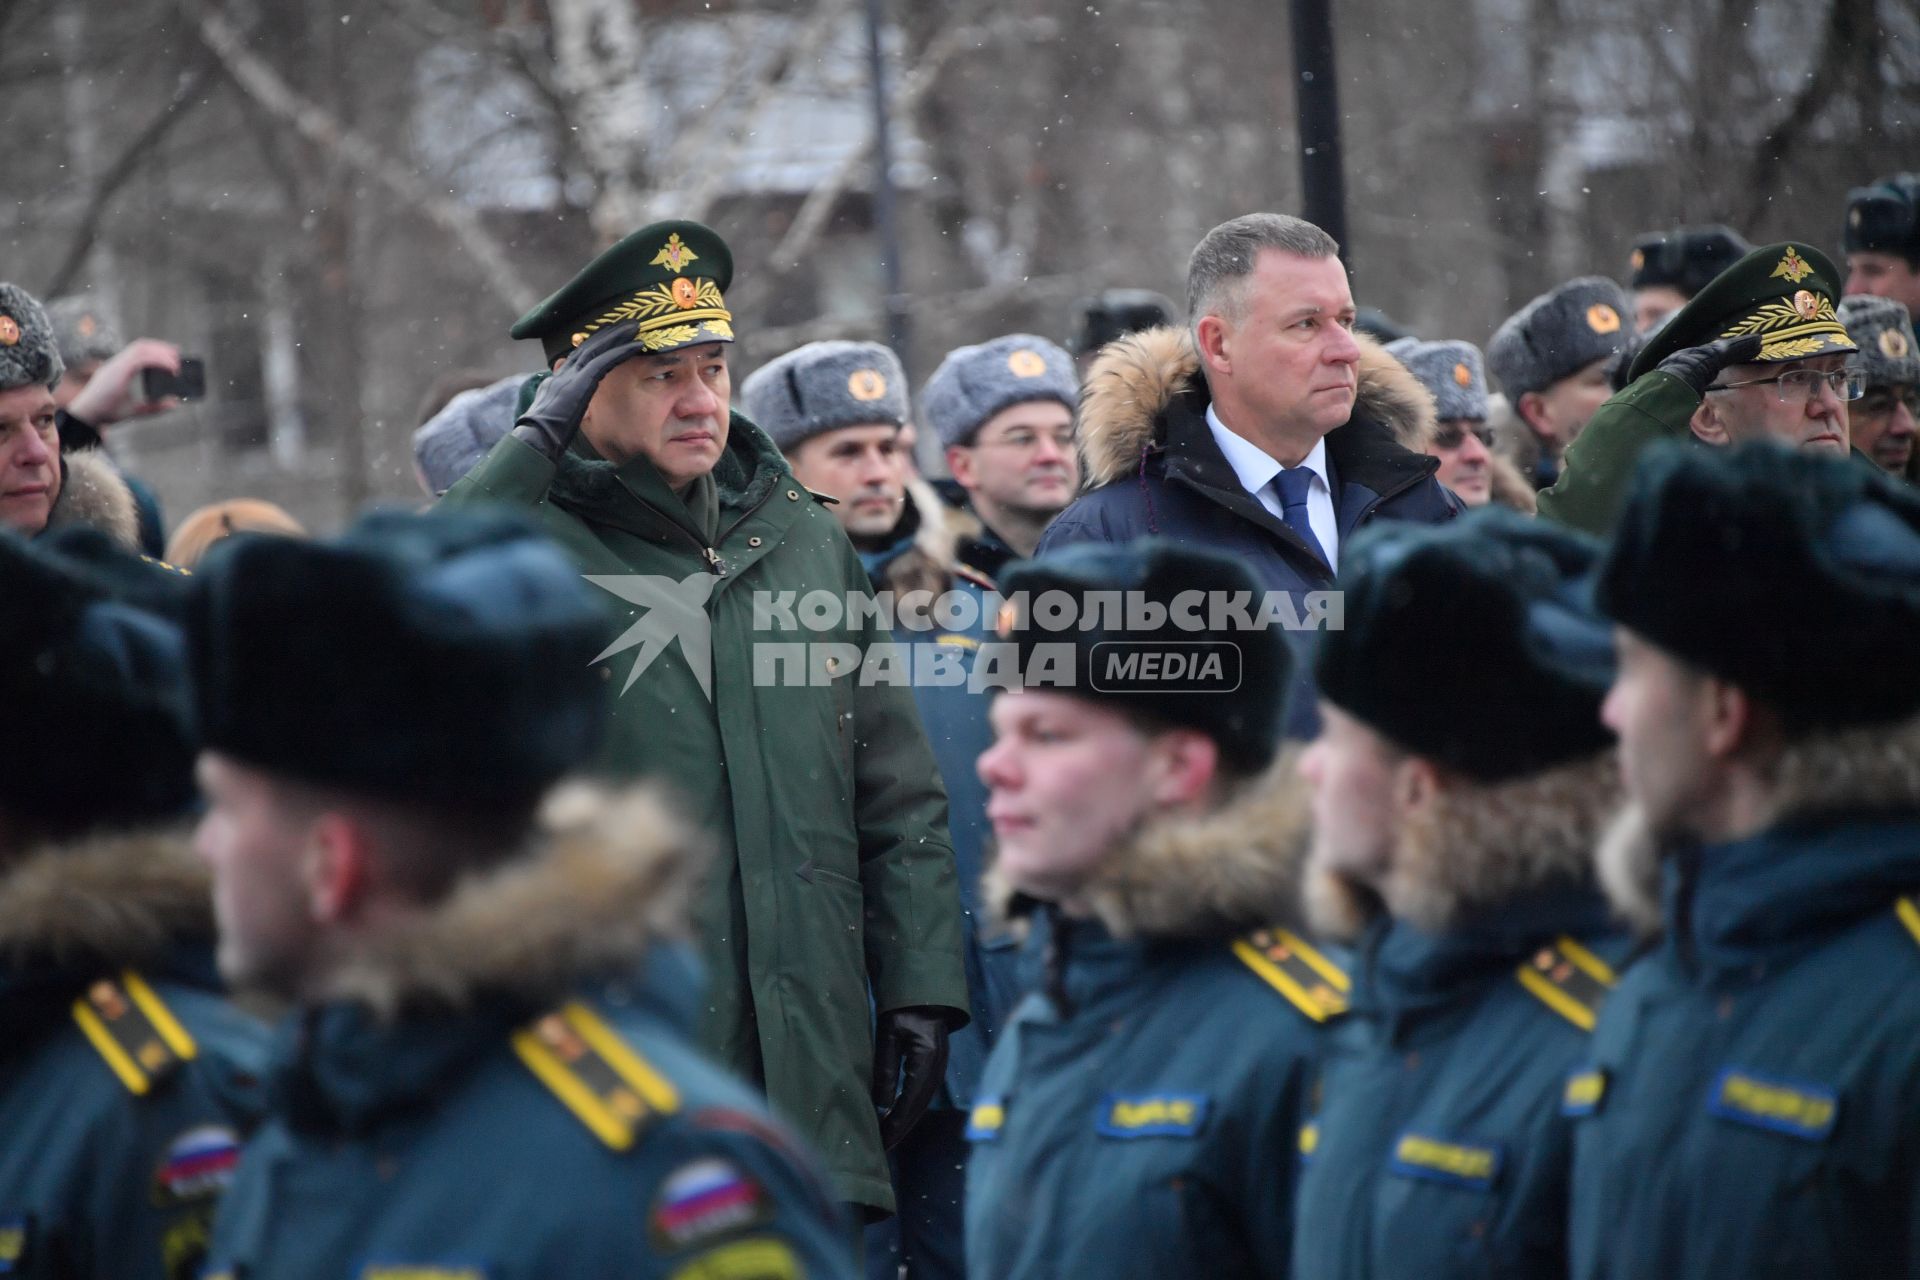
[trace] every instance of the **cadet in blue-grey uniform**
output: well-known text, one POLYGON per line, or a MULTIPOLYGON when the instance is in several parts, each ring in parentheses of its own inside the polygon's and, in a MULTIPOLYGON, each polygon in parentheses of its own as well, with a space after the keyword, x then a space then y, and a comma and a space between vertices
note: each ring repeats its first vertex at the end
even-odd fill
POLYGON ((199 768, 209 805, 196 844, 213 868, 222 970, 236 983, 293 1001, 269 1065, 270 1116, 245 1150, 217 1224, 208 1274, 237 1277, 739 1277, 761 1280, 849 1276, 845 1234, 812 1166, 750 1095, 689 1049, 686 1028, 702 1004, 682 945, 701 847, 653 795, 553 785, 592 753, 605 711, 592 660, 604 638, 600 609, 560 551, 506 515, 395 516, 371 516, 333 543, 235 538, 201 566, 187 619, 205 749, 199 768))
POLYGON ((1603 709, 1618 738, 1630 809, 1601 848, 1600 873, 1623 907, 1665 932, 1658 948, 1626 975, 1603 1007, 1588 1061, 1568 1079, 1565 1108, 1576 1115, 1571 1240, 1574 1277, 1840 1277, 1890 1280, 1920 1273, 1920 792, 1920 668, 1912 659, 1920 624, 1920 493, 1872 469, 1763 442, 1718 452, 1671 444, 1641 460, 1600 579, 1599 605, 1618 622, 1619 675, 1603 709))
POLYGON ((1009 570, 1002 584, 1013 608, 999 632, 1019 652, 1025 684, 997 695, 991 714, 997 742, 979 761, 996 838, 995 897, 1031 911, 1038 988, 1019 1004, 989 1058, 970 1119, 966 1249, 971 1274, 999 1279, 1205 1275, 1216 1280, 1287 1275, 1296 1162, 1292 1153, 1323 1028, 1344 1009, 1347 975, 1294 931, 1306 812, 1290 765, 1275 765, 1290 652, 1278 630, 1235 627, 1226 610, 1259 594, 1247 568, 1215 553, 1149 540, 1072 547, 1009 570), (1063 599, 1093 611, 1091 629, 1048 630, 1063 599), (1126 619, 1097 613, 1099 595, 1138 611, 1126 619))
POLYGON ((1632 947, 1592 875, 1592 849, 1619 796, 1610 735, 1597 714, 1613 673, 1611 629, 1590 604, 1598 543, 1504 510, 1486 509, 1445 527, 1387 526, 1356 540, 1342 573, 1346 627, 1329 633, 1316 658, 1324 729, 1300 763, 1315 795, 1306 902, 1321 933, 1354 944, 1352 1011, 1330 1034, 1318 1114, 1304 1131, 1294 1274, 1316 1277, 1564 1276, 1572 1124, 1560 1113, 1564 1079, 1585 1057, 1598 1009, 1632 947))
POLYGON ((192 1277, 204 1257, 215 1202, 228 1182, 265 1048, 265 1030, 224 1002, 213 967, 213 923, 208 878, 186 841, 185 812, 192 799, 193 745, 185 647, 176 622, 164 615, 170 593, 186 581, 118 551, 100 533, 78 531, 29 542, 0 531, 0 859, 0 1275, 155 1280, 192 1277))

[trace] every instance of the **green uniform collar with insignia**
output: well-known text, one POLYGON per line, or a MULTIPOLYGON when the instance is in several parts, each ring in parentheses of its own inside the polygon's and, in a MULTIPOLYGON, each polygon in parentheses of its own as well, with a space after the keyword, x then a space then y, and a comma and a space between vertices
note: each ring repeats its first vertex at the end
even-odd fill
POLYGON ((1754 363, 1783 362, 1830 354, 1851 354, 1857 349, 1835 311, 1843 278, 1831 259, 1812 245, 1784 241, 1756 249, 1722 272, 1651 337, 1630 368, 1630 378, 1639 378, 1675 352, 1721 339, 1758 334, 1764 343, 1754 363))
POLYGON ((650 353, 659 354, 702 343, 733 341, 732 316, 723 297, 733 273, 730 250, 716 232, 696 222, 674 221, 653 224, 631 234, 600 254, 567 284, 522 316, 509 331, 514 339, 540 339, 548 362, 562 358, 600 328, 630 320, 639 322, 636 340, 650 353))

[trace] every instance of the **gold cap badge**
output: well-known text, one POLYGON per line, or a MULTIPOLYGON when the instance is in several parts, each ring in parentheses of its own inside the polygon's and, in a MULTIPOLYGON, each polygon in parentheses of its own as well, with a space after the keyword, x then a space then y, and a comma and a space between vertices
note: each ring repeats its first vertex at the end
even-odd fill
POLYGON ((1804 319, 1813 319, 1819 313, 1819 300, 1813 292, 1804 289, 1796 292, 1792 299, 1792 305, 1795 312, 1804 319))
POLYGON ((1618 331, 1621 327, 1621 318, 1616 310, 1606 303, 1596 303, 1589 307, 1586 314, 1586 319, 1592 331, 1601 334, 1610 334, 1618 331))
POLYGON ((1630 269, 1636 272, 1643 268, 1645 261, 1645 254, 1643 250, 1637 248, 1632 251, 1630 258, 1630 269))
POLYGON ((650 265, 665 265, 671 270, 677 273, 683 270, 686 263, 698 260, 699 256, 683 243, 677 232, 671 233, 665 245, 651 261, 650 265))
POLYGON ((1796 249, 1789 246, 1781 260, 1770 274, 1770 278, 1784 278, 1796 285, 1813 272, 1813 268, 1799 256, 1796 249))
POLYGON ((20 341, 21 331, 19 324, 13 317, 6 315, 0 315, 0 346, 14 346, 20 341))
POLYGON ((848 381, 848 392, 856 401, 869 402, 879 400, 887 394, 887 385, 885 377, 875 369, 860 369, 851 374, 848 381))
POLYGON ((1458 362, 1453 366, 1452 377, 1456 384, 1463 388, 1470 387, 1472 380, 1471 371, 1464 362, 1458 362))
POLYGON ((1910 345, 1904 333, 1897 329, 1886 329, 1881 332, 1877 340, 1878 345, 1883 355, 1889 359, 1899 360, 1907 357, 1910 351, 1910 345))
POLYGON ((98 327, 96 320, 91 314, 83 314, 78 320, 76 327, 80 337, 91 338, 96 334, 98 327))
POLYGON ((1023 348, 1010 353, 1007 363, 1009 369, 1016 377, 1031 378, 1043 376, 1047 370, 1044 358, 1038 353, 1030 349, 1023 348))

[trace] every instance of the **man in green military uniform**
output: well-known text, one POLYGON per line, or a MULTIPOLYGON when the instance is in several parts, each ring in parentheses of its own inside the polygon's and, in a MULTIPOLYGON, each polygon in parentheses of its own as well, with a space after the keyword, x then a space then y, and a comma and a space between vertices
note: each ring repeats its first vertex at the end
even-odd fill
POLYGON ((0 531, 0 858, 0 1271, 10 1277, 188 1280, 204 1260, 214 1208, 231 1175, 265 1044, 265 1030, 227 1003, 212 970, 213 924, 207 876, 178 828, 192 799, 193 746, 185 648, 175 623, 129 602, 138 597, 159 608, 184 578, 154 570, 89 531, 28 542, 0 531))
POLYGON ((611 1276, 792 1280, 850 1275, 842 1226, 824 1185, 750 1093, 692 1052, 686 1037, 699 994, 682 941, 702 847, 657 795, 554 784, 591 756, 604 720, 603 690, 589 663, 604 635, 603 612, 564 556, 519 519, 498 513, 373 516, 333 543, 233 539, 199 569, 188 618, 208 808, 195 843, 213 870, 221 971, 237 986, 291 1003, 268 1065, 269 1116, 245 1150, 217 1223, 208 1272, 243 1279, 434 1276, 452 1280, 611 1276))
POLYGON ((614 246, 514 326, 514 337, 539 340, 554 368, 511 434, 446 497, 447 506, 501 502, 530 512, 608 596, 607 655, 638 647, 624 680, 608 683, 613 715, 602 767, 615 775, 656 777, 672 787, 694 826, 719 841, 723 857, 696 913, 712 978, 706 1040, 728 1065, 764 1085, 771 1102, 824 1153, 842 1198, 879 1215, 895 1206, 882 1146, 902 1138, 938 1091, 949 1029, 967 1020, 959 899, 937 770, 907 689, 858 670, 888 629, 870 616, 840 611, 795 623, 795 597, 842 599, 870 590, 860 560, 832 514, 796 480, 767 436, 729 406, 731 254, 717 235, 696 223, 645 227, 614 246), (806 644, 806 679, 775 663, 806 644))
POLYGON ((1570 450, 1560 480, 1539 498, 1539 515, 1602 537, 1609 533, 1638 454, 1655 440, 1688 438, 1715 448, 1767 437, 1801 449, 1844 456, 1850 448, 1847 402, 1860 397, 1865 385, 1846 360, 1856 349, 1836 312, 1841 277, 1832 260, 1810 245, 1784 241, 1754 250, 1722 273, 1649 338, 1628 369, 1629 385, 1608 399, 1570 450))
POLYGON ((1570 1243, 1577 1280, 1723 1276, 1762 1280, 1826 1276, 1894 1280, 1920 1268, 1920 940, 1920 677, 1911 649, 1920 627, 1920 492, 1872 468, 1761 442, 1722 452, 1661 445, 1640 466, 1598 581, 1598 605, 1616 621, 1619 671, 1602 713, 1617 735, 1630 808, 1600 848, 1600 876, 1622 911, 1660 936, 1658 947, 1624 976, 1601 1010, 1587 1062, 1569 1076, 1563 1107, 1575 1120, 1570 1243))
POLYGON ((1321 932, 1357 946, 1351 1012, 1330 1034, 1317 1116, 1298 1198, 1293 1274, 1319 1278, 1564 1276, 1572 1131, 1560 1108, 1564 1078, 1586 1056, 1596 1013, 1631 947, 1593 877, 1592 847, 1619 798, 1611 736, 1597 716, 1613 672, 1610 627, 1591 607, 1591 580, 1600 549, 1586 537, 1494 509, 1436 528, 1385 525, 1357 540, 1342 572, 1346 627, 1329 633, 1317 656, 1325 727, 1300 764, 1314 791, 1315 832, 1307 898, 1321 932))

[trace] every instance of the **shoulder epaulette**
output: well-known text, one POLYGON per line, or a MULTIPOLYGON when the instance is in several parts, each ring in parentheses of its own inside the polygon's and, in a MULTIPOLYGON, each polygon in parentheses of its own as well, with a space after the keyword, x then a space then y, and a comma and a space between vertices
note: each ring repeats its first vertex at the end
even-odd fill
POLYGON ((987 591, 997 591, 997 585, 991 577, 975 568, 962 562, 958 562, 952 567, 955 576, 987 591))
POLYGON ((1517 979, 1523 987, 1551 1009, 1584 1031, 1593 1031, 1601 1007, 1617 980, 1613 969, 1596 955, 1569 937, 1562 937, 1542 947, 1517 969, 1517 979))
POLYGON ((574 1000, 514 1032, 511 1045, 528 1068, 605 1144, 616 1151, 628 1150, 656 1117, 677 1112, 680 1104, 679 1091, 588 1006, 574 1000))
POLYGON ((92 983, 71 1008, 75 1022, 118 1079, 134 1095, 145 1095, 161 1080, 198 1053, 193 1038, 149 985, 134 970, 125 970, 116 978, 102 978, 92 983))
POLYGON ((1920 944, 1920 906, 1914 897, 1902 897, 1897 901, 1896 910, 1900 920, 1916 942, 1920 944))
POLYGON ((1350 984, 1348 975, 1319 951, 1288 930, 1274 928, 1257 931, 1233 942, 1233 952, 1243 963, 1315 1023, 1325 1022, 1348 1011, 1350 984))

